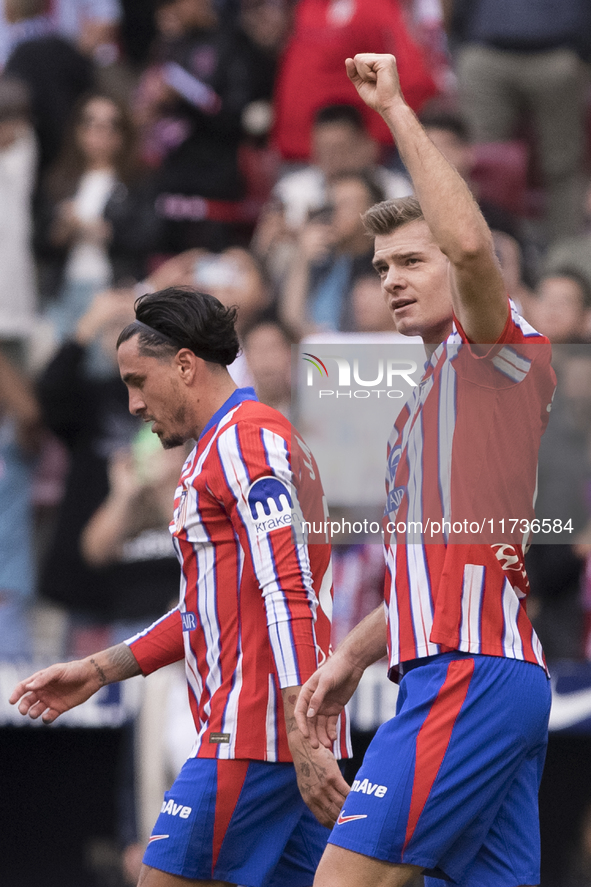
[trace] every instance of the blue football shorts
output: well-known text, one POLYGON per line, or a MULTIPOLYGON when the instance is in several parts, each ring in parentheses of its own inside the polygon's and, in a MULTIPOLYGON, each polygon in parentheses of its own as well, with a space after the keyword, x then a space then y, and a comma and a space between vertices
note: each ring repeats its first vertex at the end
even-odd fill
POLYGON ((293 764, 238 760, 222 760, 191 758, 186 761, 170 791, 165 793, 164 801, 142 861, 148 866, 190 879, 217 880, 254 887, 310 887, 330 831, 319 823, 301 799, 293 764))
POLYGON ((538 793, 545 757, 551 696, 549 678, 540 666, 512 659, 452 652, 417 661, 401 680, 397 716, 380 727, 371 743, 328 842, 390 863, 418 865, 425 869, 425 887, 452 882, 467 887, 511 887, 540 884, 538 793))

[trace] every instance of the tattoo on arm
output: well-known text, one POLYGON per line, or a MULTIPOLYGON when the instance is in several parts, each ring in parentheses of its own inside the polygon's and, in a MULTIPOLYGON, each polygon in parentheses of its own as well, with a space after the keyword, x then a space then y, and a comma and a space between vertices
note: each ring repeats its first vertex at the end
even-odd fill
POLYGON ((118 676, 113 680, 123 680, 141 674, 141 670, 137 661, 131 650, 124 642, 108 649, 107 652, 109 658, 109 662, 118 676))
POLYGON ((103 670, 94 658, 90 658, 90 662, 94 667, 98 674, 99 679, 102 687, 107 683, 107 679, 105 674, 103 670))

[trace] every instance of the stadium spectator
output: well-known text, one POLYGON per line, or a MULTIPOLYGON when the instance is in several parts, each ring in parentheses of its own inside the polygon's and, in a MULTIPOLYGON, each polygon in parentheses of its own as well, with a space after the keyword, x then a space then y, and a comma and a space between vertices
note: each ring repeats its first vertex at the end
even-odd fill
MULTIPOLYGON (((556 392, 552 405, 552 419, 542 439, 539 456, 536 515, 539 520, 560 520, 573 529, 552 540, 561 544, 547 544, 547 537, 541 532, 534 537, 526 562, 532 590, 533 622, 549 659, 581 658, 584 646, 585 563, 587 555, 585 545, 591 537, 591 504, 589 497, 591 478, 591 361, 588 346, 573 345, 577 338, 576 326, 567 327, 556 317, 554 325, 550 325, 558 337, 553 342, 563 342, 553 347, 553 361, 558 381, 556 392)), ((546 298, 551 299, 555 290, 557 303, 564 292, 564 314, 573 321, 574 315, 566 300, 568 295, 581 312, 580 293, 568 286, 577 282, 566 278, 548 278, 540 283, 546 298)), ((553 308, 541 316, 550 319, 553 308)))
POLYGON ((158 196, 156 207, 163 224, 160 251, 169 255, 194 246, 218 250, 245 240, 245 224, 253 224, 243 200, 246 190, 239 164, 239 147, 243 135, 242 112, 256 95, 254 74, 258 61, 257 50, 237 28, 228 23, 221 24, 210 0, 159 0, 157 15, 159 34, 154 49, 154 61, 141 78, 135 103, 135 114, 142 133, 142 155, 155 169, 155 185, 158 196))
POLYGON ((81 533, 98 507, 106 498, 109 490, 108 465, 114 453, 130 445, 139 423, 128 414, 126 391, 118 375, 114 357, 114 346, 119 329, 133 316, 134 293, 98 293, 78 322, 74 336, 62 345, 38 380, 38 394, 44 419, 48 427, 68 448, 70 463, 64 494, 55 523, 54 536, 40 571, 39 592, 42 597, 65 608, 69 616, 69 637, 66 642, 68 651, 74 652, 80 642, 85 642, 85 626, 108 625, 115 617, 116 600, 102 572, 89 567, 84 561, 80 548, 81 533), (85 363, 99 353, 105 367, 111 366, 110 374, 91 378, 85 370, 85 363))
POLYGON ((535 291, 535 296, 530 303, 530 318, 534 326, 556 344, 574 344, 591 339, 591 289, 587 281, 576 272, 565 267, 552 274, 547 274, 542 277, 535 291))
POLYGON ((129 283, 145 276, 147 255, 156 243, 156 222, 148 186, 140 177, 134 149, 135 137, 132 121, 124 106, 115 99, 100 93, 92 93, 82 99, 72 114, 71 133, 58 160, 50 172, 43 188, 43 208, 38 218, 37 249, 43 266, 45 295, 54 297, 49 313, 55 325, 58 340, 71 333, 81 315, 86 311, 94 294, 113 284, 129 283))
POLYGON ((277 410, 289 419, 291 411, 291 381, 292 345, 296 344, 296 339, 289 329, 276 318, 273 313, 267 312, 254 317, 242 332, 241 339, 244 356, 253 380, 253 385, 260 401, 277 410))
POLYGON ((371 115, 342 75, 343 60, 370 46, 379 52, 392 52, 399 62, 404 89, 414 110, 418 110, 437 90, 420 48, 409 33, 399 0, 373 0, 370 4, 354 0, 301 0, 296 7, 293 32, 282 57, 275 95, 275 139, 282 156, 288 160, 308 160, 311 153, 311 131, 315 113, 322 107, 336 103, 353 104, 361 111, 369 132, 377 142, 391 149, 391 138, 382 121, 371 115))
MULTIPOLYGON (((19 78, 26 83, 30 91, 33 119, 39 143, 39 174, 42 175, 57 158, 62 147, 66 128, 73 104, 94 85, 95 71, 92 62, 65 37, 56 31, 52 21, 42 15, 46 8, 45 0, 8 0, 5 7, 5 16, 22 30, 22 38, 16 42, 7 59, 4 73, 19 78)), ((0 26, 0 35, 4 32, 0 26)))
POLYGON ((371 270, 372 250, 361 220, 361 215, 375 202, 383 199, 383 192, 369 175, 344 173, 332 181, 327 192, 328 202, 325 207, 312 214, 308 222, 300 229, 297 248, 281 296, 280 309, 283 320, 301 335, 317 330, 351 329, 350 290, 357 277, 371 270))
POLYGON ((543 259, 542 266, 544 275, 559 275, 563 269, 569 269, 583 280, 587 289, 591 289, 591 235, 587 232, 558 241, 549 247, 543 259))
POLYGON ((2 75, 0 79, 0 335, 6 348, 7 339, 11 341, 21 360, 34 323, 37 299, 35 270, 31 246, 32 226, 32 197, 36 174, 37 145, 30 120, 30 104, 28 91, 22 82, 2 75))
POLYGON ((64 710, 85 701, 104 684, 154 670, 186 657, 186 671, 193 714, 199 732, 193 751, 164 803, 144 859, 140 883, 166 884, 179 877, 257 885, 310 883, 327 832, 304 805, 301 795, 325 826, 335 821, 348 788, 330 751, 322 748, 313 753, 295 726, 293 710, 301 681, 329 651, 330 623, 318 594, 330 565, 330 546, 294 539, 289 521, 260 528, 263 505, 285 511, 284 490, 311 516, 321 504, 322 490, 314 461, 281 415, 256 401, 253 390, 236 388, 226 370, 239 349, 232 312, 207 295, 175 289, 146 296, 137 304, 137 320, 124 329, 117 342, 121 374, 128 387, 130 411, 150 421, 166 450, 190 438, 199 442, 182 471, 174 517, 174 537, 183 572, 179 607, 130 640, 80 661, 54 666, 19 684, 12 697, 22 712, 51 722, 64 710), (264 536, 273 553, 261 555, 264 536))
MULTIPOLYGON (((117 49, 116 45, 121 8, 118 0, 44 0, 39 4, 35 3, 35 18, 26 21, 14 17, 15 0, 5 0, 4 4, 0 5, 0 67, 4 65, 12 49, 23 40, 53 32, 79 48, 84 53, 94 58, 98 64, 109 64, 117 58, 117 49)), ((30 1, 27 6, 32 9, 30 1)))
POLYGON ((379 145, 367 131, 360 111, 351 105, 342 104, 323 107, 315 114, 311 136, 311 163, 300 170, 287 173, 280 178, 274 190, 273 197, 283 206, 286 225, 296 231, 307 219, 310 212, 320 209, 327 201, 327 189, 333 180, 346 173, 370 173, 388 198, 402 197, 411 193, 411 186, 407 177, 379 165, 379 145))
POLYGON ((40 411, 30 382, 24 374, 4 356, 0 342, 0 500, 2 504, 0 511, 0 657, 6 659, 31 656, 33 652, 32 621, 30 608, 35 592, 35 562, 33 532, 32 482, 35 455, 38 453, 41 436, 41 424, 40 411))
POLYGON ((396 329, 393 320, 382 294, 380 281, 374 271, 370 274, 363 274, 354 281, 351 291, 351 310, 352 330, 361 333, 384 332, 392 332, 396 329))
POLYGON ((526 111, 531 118, 536 149, 546 193, 546 238, 551 241, 577 234, 581 229, 583 218, 584 96, 582 63, 576 51, 581 34, 589 24, 585 0, 566 0, 541 6, 534 0, 478 0, 471 2, 452 0, 452 34, 456 43, 456 65, 461 103, 474 141, 502 141, 515 137, 526 111))
MULTIPOLYGON (((136 289, 106 291, 97 294, 77 324, 74 334, 61 346, 38 380, 39 397, 46 424, 67 448, 70 458, 64 493, 41 567, 39 589, 43 598, 62 607, 67 625, 65 648, 72 651, 88 642, 88 635, 95 635, 101 624, 108 635, 112 621, 122 614, 136 612, 143 602, 123 593, 109 573, 89 566, 84 560, 80 546, 82 531, 109 494, 109 464, 116 452, 130 448, 138 427, 138 421, 128 413, 126 391, 117 372, 115 360, 115 341, 120 328, 132 317, 136 289), (100 372, 88 373, 87 365, 100 367, 100 372)), ((173 258, 154 271, 142 285, 146 291, 190 280, 197 255, 190 251, 173 258)), ((154 614, 151 603, 146 613, 154 614)))

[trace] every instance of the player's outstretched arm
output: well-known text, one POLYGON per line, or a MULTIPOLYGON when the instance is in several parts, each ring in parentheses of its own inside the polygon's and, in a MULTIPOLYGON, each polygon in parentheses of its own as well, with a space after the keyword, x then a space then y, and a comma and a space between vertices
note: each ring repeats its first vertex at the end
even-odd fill
POLYGON ((53 722, 60 714, 84 702, 104 685, 122 680, 140 674, 141 670, 132 652, 126 644, 122 643, 81 660, 56 664, 37 672, 19 683, 9 698, 12 705, 18 703, 20 713, 35 719, 41 716, 43 721, 48 724, 53 722))
POLYGON ((347 74, 366 104, 381 115, 389 127, 411 179, 426 221, 437 244, 450 261, 453 280, 452 296, 455 312, 469 338, 476 343, 494 343, 504 329, 508 314, 506 290, 495 254, 491 233, 466 183, 433 144, 402 95, 395 59, 392 55, 362 53, 346 60, 347 74))
POLYGON ((302 687, 295 709, 295 717, 300 730, 314 748, 322 746, 330 749, 337 736, 337 719, 357 687, 365 669, 385 655, 387 650, 387 633, 383 605, 381 604, 353 629, 336 650, 302 687))
POLYGON ((322 825, 331 828, 335 823, 349 791, 349 787, 342 775, 332 752, 322 746, 312 747, 310 742, 298 729, 294 713, 294 709, 301 687, 293 687, 282 690, 282 695, 288 742, 294 763, 299 788, 304 801, 322 825))

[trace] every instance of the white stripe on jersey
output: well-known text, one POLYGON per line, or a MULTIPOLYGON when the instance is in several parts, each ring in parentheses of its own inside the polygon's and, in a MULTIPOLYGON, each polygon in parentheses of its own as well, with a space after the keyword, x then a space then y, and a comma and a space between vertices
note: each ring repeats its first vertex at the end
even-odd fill
POLYGON ((395 591, 396 587, 396 544, 392 543, 386 550, 386 569, 390 574, 391 578, 390 587, 390 597, 389 608, 384 604, 386 612, 385 617, 387 621, 389 634, 390 661, 399 662, 400 652, 400 630, 398 604, 397 596, 395 591))
POLYGON ((177 608, 173 608, 161 617, 156 620, 148 627, 129 638, 125 639, 124 644, 129 645, 136 641, 136 640, 149 634, 154 627, 168 618, 177 608))
MULTIPOLYGON (((293 482, 291 468, 289 461, 286 442, 282 437, 262 427, 261 436, 266 455, 267 461, 274 474, 284 481, 291 490, 293 512, 297 494, 293 482)), ((314 621, 316 618, 316 611, 319 601, 312 589, 313 581, 307 544, 300 540, 296 542, 294 538, 294 548, 298 561, 303 583, 307 592, 308 602, 314 621)), ((327 614, 331 620, 329 613, 332 613, 332 598, 329 587, 330 610, 327 614)), ((296 508, 301 512, 298 502, 296 508)))
POLYGON ((277 748, 275 739, 277 735, 277 703, 275 686, 272 673, 268 675, 268 697, 266 713, 266 735, 267 739, 266 756, 266 761, 277 761, 277 748))
MULTIPOLYGON (((451 478, 453 441, 456 419, 456 385, 457 377, 450 362, 446 362, 443 367, 440 378, 440 398, 438 438, 438 473, 443 519, 449 522, 451 518, 451 478)), ((444 530, 444 541, 448 541, 448 531, 444 530)))
POLYGON ((532 626, 532 647, 537 660, 539 664, 542 668, 545 668, 544 657, 542 646, 540 641, 535 631, 532 626))
MULTIPOLYGON (((233 685, 228 694, 222 722, 222 732, 230 735, 230 743, 219 747, 218 758, 231 759, 235 758, 235 753, 240 696, 243 685, 243 666, 244 658, 242 633, 240 629, 239 633, 233 685)), ((244 558, 240 546, 237 541, 238 556, 243 563, 244 558)))
POLYGON ((518 312, 514 302, 510 299, 511 316, 514 323, 521 331, 526 338, 534 337, 539 338, 541 334, 533 328, 518 312))
POLYGON ((517 622, 520 609, 520 604, 516 593, 509 581, 505 577, 502 593, 502 600, 504 619, 505 624, 504 628, 503 645, 505 651, 505 655, 511 658, 520 659, 524 659, 523 647, 521 639, 519 634, 517 622))
POLYGON ((433 609, 428 572, 425 560, 425 550, 423 545, 417 544, 406 545, 411 601, 411 613, 416 644, 420 656, 427 656, 434 655, 440 652, 438 645, 433 643, 429 640, 433 621, 433 609))
POLYGON ((501 373, 515 382, 522 382, 526 377, 532 362, 522 358, 512 349, 505 345, 492 359, 492 363, 501 373))
POLYGON ((205 656, 208 668, 208 672, 205 684, 209 697, 203 708, 204 718, 208 721, 211 711, 211 698, 220 686, 222 679, 220 665, 221 643, 216 604, 218 591, 216 587, 215 566, 215 547, 211 545, 198 545, 193 545, 196 561, 196 567, 199 580, 200 591, 197 597, 198 617, 205 635, 205 656))
POLYGON ((475 653, 480 653, 480 618, 484 588, 485 574, 485 567, 481 565, 465 564, 461 602, 460 647, 464 652, 475 653))
POLYGON ((241 453, 236 424, 219 437, 217 449, 222 467, 227 478, 232 478, 234 482, 230 486, 236 499, 237 509, 247 533, 255 574, 261 587, 267 615, 267 621, 271 643, 277 663, 280 686, 285 687, 299 683, 299 673, 290 626, 290 614, 288 604, 282 589, 277 580, 272 547, 268 534, 258 535, 254 526, 247 497, 250 481, 241 453))
POLYGON ((331 592, 333 581, 332 559, 330 559, 326 570, 323 576, 318 594, 318 601, 320 608, 332 624, 333 606, 333 600, 331 592))

